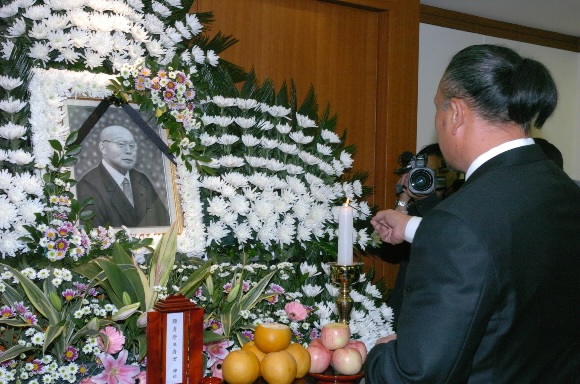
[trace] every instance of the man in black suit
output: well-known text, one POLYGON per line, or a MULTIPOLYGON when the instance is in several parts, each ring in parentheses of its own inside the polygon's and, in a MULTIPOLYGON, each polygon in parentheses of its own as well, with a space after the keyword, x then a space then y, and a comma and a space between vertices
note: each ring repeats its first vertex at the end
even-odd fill
POLYGON ((465 183, 457 192, 437 205, 420 220, 383 210, 372 219, 383 240, 396 244, 406 238, 412 245, 397 335, 381 339, 368 355, 365 371, 367 383, 465 383, 476 384, 539 383, 562 384, 579 383, 580 376, 580 189, 530 138, 531 126, 541 127, 554 110, 557 102, 557 91, 549 71, 538 61, 523 58, 508 48, 490 45, 470 46, 456 54, 445 71, 435 98, 436 112, 435 123, 441 148, 446 161, 454 168, 465 172, 465 183), (415 233, 413 227, 416 219, 419 223, 415 233))
POLYGON ((91 207, 95 215, 91 222, 96 226, 102 225, 136 227, 169 226, 170 222, 167 209, 159 197, 153 185, 146 175, 134 169, 137 158, 137 145, 131 132, 122 126, 110 126, 103 129, 100 135, 99 148, 102 155, 102 161, 98 166, 87 173, 77 184, 77 198, 81 201, 89 197, 94 197, 94 203, 91 207))

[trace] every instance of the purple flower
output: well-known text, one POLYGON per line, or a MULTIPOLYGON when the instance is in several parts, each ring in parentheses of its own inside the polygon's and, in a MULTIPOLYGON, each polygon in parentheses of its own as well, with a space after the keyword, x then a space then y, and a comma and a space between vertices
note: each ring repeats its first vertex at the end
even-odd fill
POLYGON ((43 373, 45 370, 44 366, 42 365, 42 361, 38 359, 36 359, 31 362, 32 364, 32 372, 39 374, 39 373, 43 373))
POLYGON ((166 89, 163 93, 165 101, 166 100, 171 100, 174 96, 174 92, 168 89, 166 89))
POLYGON ((70 346, 68 347, 67 347, 64 353, 64 357, 66 360, 71 362, 76 360, 78 357, 78 350, 75 348, 71 346, 70 346))
POLYGON ((78 295, 78 291, 76 291, 72 289, 66 289, 66 290, 62 292, 62 295, 67 302, 72 300, 74 297, 78 295))
POLYGON ((231 291, 232 287, 232 286, 231 282, 226 283, 223 287, 223 291, 226 293, 229 293, 231 291))
POLYGON ((271 284, 270 285, 270 292, 279 293, 285 293, 285 292, 284 288, 279 285, 273 283, 271 284))
POLYGON ((192 89, 187 89, 184 94, 185 99, 187 100, 191 100, 195 98, 196 92, 192 89))
POLYGON ((244 292, 248 292, 251 287, 251 285, 249 281, 243 281, 242 286, 243 293, 244 292))
POLYGON ((0 316, 3 318, 10 318, 15 316, 15 312, 14 311, 11 307, 7 306, 3 306, 0 310, 0 316))
POLYGON ((242 335, 246 337, 250 340, 252 340, 254 339, 254 335, 252 331, 245 330, 241 332, 242 335))
POLYGON ((32 325, 36 325, 38 322, 36 315, 30 312, 29 312, 23 315, 23 317, 24 321, 28 324, 32 325))
POLYGON ((25 306, 23 302, 15 302, 14 305, 14 310, 18 313, 22 315, 28 313, 29 311, 28 307, 25 306))
POLYGON ((211 319, 205 326, 204 328, 210 328, 211 331, 215 333, 222 334, 223 334, 223 329, 222 324, 220 321, 213 319, 211 319))
POLYGON ((65 239, 58 239, 55 243, 54 250, 58 252, 65 252, 68 250, 69 244, 65 239))

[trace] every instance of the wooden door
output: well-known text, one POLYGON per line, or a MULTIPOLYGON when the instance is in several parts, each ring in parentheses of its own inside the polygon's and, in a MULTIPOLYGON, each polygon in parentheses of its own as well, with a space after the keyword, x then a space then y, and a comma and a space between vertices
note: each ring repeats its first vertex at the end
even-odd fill
MULTIPOLYGON (((297 86, 299 100, 305 97, 310 85, 314 85, 321 112, 329 104, 332 112, 338 115, 338 134, 347 129, 347 144, 355 144, 357 148, 353 170, 369 171, 369 178, 366 184, 375 188, 375 192, 368 202, 382 208, 391 208, 394 201, 394 186, 396 179, 392 172, 397 166, 397 157, 402 151, 415 149, 416 135, 416 122, 419 0, 356 0, 334 1, 300 0, 196 0, 197 12, 213 11, 215 18, 210 35, 220 32, 235 37, 240 41, 222 54, 224 58, 248 70, 254 68, 260 81, 270 77, 278 89, 284 81, 294 80, 297 86)), ((384 262, 378 257, 365 258, 365 264, 376 268, 378 277, 385 277, 388 286, 393 286, 398 267, 384 262)))

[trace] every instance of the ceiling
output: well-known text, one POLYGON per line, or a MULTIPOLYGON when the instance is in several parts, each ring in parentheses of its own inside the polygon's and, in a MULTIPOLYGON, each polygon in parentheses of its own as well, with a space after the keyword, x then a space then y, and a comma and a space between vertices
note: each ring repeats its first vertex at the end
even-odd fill
POLYGON ((524 26, 580 37, 580 0, 457 0, 420 0, 421 4, 477 16, 524 26))

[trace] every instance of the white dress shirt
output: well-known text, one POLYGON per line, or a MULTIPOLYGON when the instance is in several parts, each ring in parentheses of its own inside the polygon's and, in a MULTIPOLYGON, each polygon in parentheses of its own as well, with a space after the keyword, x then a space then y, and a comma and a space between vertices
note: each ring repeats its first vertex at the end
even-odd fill
MULTIPOLYGON (((520 147, 533 144, 536 142, 531 138, 522 138, 503 143, 478 156, 471 164, 468 168, 465 174, 465 181, 482 165, 489 160, 498 155, 509 150, 520 147)), ((413 215, 406 225, 404 237, 407 242, 412 243, 416 232, 421 222, 422 218, 413 215)))

